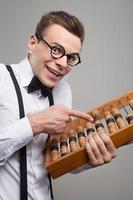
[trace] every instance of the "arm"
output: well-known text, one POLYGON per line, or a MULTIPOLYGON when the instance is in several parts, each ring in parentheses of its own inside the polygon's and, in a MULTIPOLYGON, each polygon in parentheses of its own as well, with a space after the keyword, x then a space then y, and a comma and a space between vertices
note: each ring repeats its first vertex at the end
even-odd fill
MULTIPOLYGON (((63 133, 67 124, 70 120, 70 116, 74 116, 77 117, 82 118, 88 121, 93 121, 92 117, 85 113, 77 110, 70 109, 64 106, 52 106, 38 114, 29 116, 29 120, 32 128, 33 134, 33 135, 37 135, 41 132, 46 132, 49 134, 59 134, 63 133)), ((88 156, 88 163, 89 165, 94 167, 110 162, 116 155, 116 150, 110 138, 106 133, 102 132, 100 133, 95 133, 89 134, 89 135, 86 142, 86 149, 88 156)))
POLYGON ((8 72, 3 64, 0 64, 0 89, 1 87, 0 94, 0 141, 0 164, 2 165, 6 159, 12 155, 15 152, 30 141, 33 137, 32 130, 31 128, 28 120, 27 117, 24 118, 20 120, 21 119, 16 119, 19 117, 13 113, 12 115, 12 112, 15 108, 16 105, 11 103, 14 97, 12 94, 14 92, 14 88, 13 87, 13 92, 9 86, 10 82, 10 76, 8 72), (6 83, 5 80, 5 79, 7 79, 6 83), (9 108, 12 106, 12 109, 9 108))
POLYGON ((9 126, 5 127, 4 128, 0 127, 0 165, 3 165, 6 160, 15 152, 21 148, 25 145, 30 141, 32 140, 33 136, 31 127, 27 118, 27 117, 20 119, 13 123, 9 126))
POLYGON ((88 121, 93 121, 93 118, 89 115, 81 111, 70 109, 67 107, 63 105, 55 105, 48 108, 37 114, 32 115, 28 116, 32 129, 34 137, 36 135, 37 135, 42 132, 45 132, 49 134, 59 134, 63 133, 66 127, 68 121, 69 122, 71 120, 71 116, 82 118, 88 121))
POLYGON ((65 128, 67 123, 70 119, 70 115, 74 115, 74 114, 82 117, 86 119, 86 120, 90 120, 91 117, 88 115, 79 111, 74 111, 64 106, 52 106, 48 108, 37 114, 32 115, 18 120, 13 123, 9 126, 5 127, 7 126, 0 127, 0 157, 1 165, 15 152, 21 148, 33 139, 33 136, 35 136, 41 133, 54 134, 59 134, 63 132, 65 128), (73 112, 77 112, 78 113, 73 113, 73 112))

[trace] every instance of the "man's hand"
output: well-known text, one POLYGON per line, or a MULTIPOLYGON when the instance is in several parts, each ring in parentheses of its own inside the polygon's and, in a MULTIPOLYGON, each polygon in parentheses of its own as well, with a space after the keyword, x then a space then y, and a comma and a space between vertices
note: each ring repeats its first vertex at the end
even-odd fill
POLYGON ((32 128, 33 134, 36 135, 40 133, 44 132, 48 134, 59 134, 63 133, 66 127, 68 121, 69 122, 71 120, 71 116, 72 116, 84 119, 91 122, 93 121, 93 118, 89 115, 81 111, 67 108, 66 106, 60 105, 55 105, 48 108, 37 114, 28 116, 28 118, 32 128))
POLYGON ((100 133, 93 132, 95 133, 90 133, 88 136, 86 144, 86 149, 89 159, 89 165, 95 167, 101 165, 102 165, 111 161, 112 159, 112 158, 116 157, 116 150, 112 141, 109 136, 105 133, 104 132, 100 133))

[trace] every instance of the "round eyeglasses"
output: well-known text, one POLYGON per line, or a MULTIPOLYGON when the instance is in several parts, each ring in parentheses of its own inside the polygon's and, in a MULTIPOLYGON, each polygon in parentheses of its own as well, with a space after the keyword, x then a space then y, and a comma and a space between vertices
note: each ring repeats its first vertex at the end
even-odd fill
POLYGON ((41 35, 35 34, 35 35, 37 38, 38 39, 44 42, 49 47, 51 51, 50 50, 51 55, 54 59, 58 59, 64 57, 62 56, 66 56, 67 58, 67 64, 70 66, 75 66, 79 64, 80 62, 81 64, 81 60, 80 57, 78 53, 74 53, 68 54, 66 53, 64 47, 58 44, 49 44, 41 35))

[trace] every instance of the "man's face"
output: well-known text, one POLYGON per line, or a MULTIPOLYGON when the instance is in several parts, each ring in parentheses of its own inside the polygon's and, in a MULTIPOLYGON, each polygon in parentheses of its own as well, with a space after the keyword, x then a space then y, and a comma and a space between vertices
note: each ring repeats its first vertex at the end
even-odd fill
MULTIPOLYGON (((36 36, 32 35, 29 40, 28 42, 28 46, 29 60, 32 66, 33 71, 34 73, 39 79, 42 83, 49 87, 54 87, 65 75, 71 71, 72 67, 67 64, 67 56, 64 56, 58 59, 53 58, 51 55, 51 50, 48 46, 47 44, 42 41, 42 39, 39 43, 36 37, 36 36)), ((81 48, 81 43, 80 38, 79 38, 71 33, 61 26, 56 24, 54 24, 47 28, 47 29, 42 37, 46 40, 49 45, 52 46, 56 44, 60 45, 64 48, 66 53, 69 54, 74 53, 78 53, 79 55, 81 48)))

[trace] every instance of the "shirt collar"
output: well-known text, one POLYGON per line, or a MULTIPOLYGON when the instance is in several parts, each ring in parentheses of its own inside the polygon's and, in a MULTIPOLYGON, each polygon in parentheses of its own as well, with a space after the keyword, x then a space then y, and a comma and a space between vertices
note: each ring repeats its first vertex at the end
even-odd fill
POLYGON ((28 86, 30 82, 34 75, 33 70, 32 72, 32 67, 29 61, 28 57, 27 57, 19 63, 19 74, 20 80, 22 87, 24 87, 28 86))

